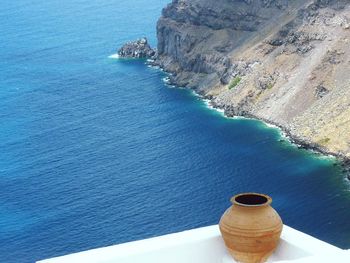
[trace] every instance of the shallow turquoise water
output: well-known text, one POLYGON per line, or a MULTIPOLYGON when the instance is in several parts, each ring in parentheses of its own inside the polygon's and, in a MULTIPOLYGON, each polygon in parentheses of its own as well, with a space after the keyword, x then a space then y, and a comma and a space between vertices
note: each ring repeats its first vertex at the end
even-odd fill
POLYGON ((350 186, 334 160, 321 157, 282 141, 278 131, 254 120, 228 119, 206 107, 205 103, 187 90, 167 87, 162 80, 165 76, 161 71, 146 66, 143 61, 115 60, 107 58, 124 42, 145 35, 155 44, 155 25, 161 9, 168 1, 84 0, 75 1, 59 0, 42 1, 36 0, 6 1, 0 3, 0 190, 0 248, 1 262, 28 262, 74 252, 217 223, 233 194, 248 191, 264 192, 272 196, 274 206, 288 225, 344 248, 350 248, 350 209, 350 186))

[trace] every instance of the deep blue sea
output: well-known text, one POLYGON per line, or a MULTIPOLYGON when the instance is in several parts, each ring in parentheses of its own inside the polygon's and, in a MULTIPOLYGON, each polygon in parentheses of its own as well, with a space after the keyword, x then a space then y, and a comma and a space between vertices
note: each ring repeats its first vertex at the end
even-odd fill
POLYGON ((350 186, 336 161, 297 148, 281 137, 279 131, 255 120, 229 119, 210 109, 189 90, 168 87, 162 80, 166 75, 159 70, 148 67, 140 60, 118 60, 109 58, 123 42, 147 35, 152 44, 156 44, 155 27, 162 8, 169 0, 2 0, 0 6, 0 262, 9 263, 33 262, 40 259, 218 223, 221 215, 228 206, 230 197, 239 192, 253 191, 267 193, 274 199, 273 204, 286 224, 343 248, 350 248, 350 186))

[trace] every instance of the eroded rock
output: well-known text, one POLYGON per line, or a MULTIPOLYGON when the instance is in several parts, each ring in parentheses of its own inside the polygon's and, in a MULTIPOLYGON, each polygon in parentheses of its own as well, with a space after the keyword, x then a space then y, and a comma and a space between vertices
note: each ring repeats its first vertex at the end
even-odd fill
POLYGON ((317 86, 315 92, 316 99, 317 98, 319 99, 322 98, 328 94, 329 92, 329 90, 327 88, 320 84, 320 85, 317 86))
POLYGON ((129 42, 123 45, 118 51, 118 55, 122 58, 154 58, 156 54, 156 51, 149 46, 147 38, 144 37, 135 41, 129 42))

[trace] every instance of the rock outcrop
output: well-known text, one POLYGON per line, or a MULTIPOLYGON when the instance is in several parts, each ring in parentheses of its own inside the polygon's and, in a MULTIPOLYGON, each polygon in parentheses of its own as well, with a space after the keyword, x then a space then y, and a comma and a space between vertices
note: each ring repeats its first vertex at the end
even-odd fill
POLYGON ((195 89, 199 93, 211 99, 214 106, 224 109, 228 116, 239 115, 255 117, 280 126, 300 143, 305 143, 322 151, 350 158, 350 91, 350 0, 183 0, 174 0, 163 11, 157 25, 158 47, 157 63, 171 74, 170 81, 175 84, 195 89))
POLYGON ((124 44, 118 51, 118 53, 119 57, 124 58, 154 58, 156 54, 156 50, 152 49, 148 43, 147 38, 144 37, 135 41, 124 44))

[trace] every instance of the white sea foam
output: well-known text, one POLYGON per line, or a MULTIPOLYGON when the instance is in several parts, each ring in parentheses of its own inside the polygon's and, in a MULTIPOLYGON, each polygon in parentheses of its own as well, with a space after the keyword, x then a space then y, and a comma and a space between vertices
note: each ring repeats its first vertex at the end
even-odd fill
POLYGON ((108 57, 109 58, 115 59, 119 59, 120 57, 117 53, 115 54, 113 54, 108 57))
MULTIPOLYGON (((272 129, 276 129, 279 132, 281 139, 285 140, 291 143, 292 143, 291 139, 285 131, 278 126, 264 121, 261 122, 267 127, 272 129)), ((298 145, 294 143, 294 144, 298 146, 298 145)))
POLYGON ((226 117, 228 116, 224 115, 224 109, 216 108, 212 105, 210 100, 209 99, 205 99, 201 98, 204 102, 206 105, 208 109, 213 110, 214 110, 220 113, 225 117, 226 117))
POLYGON ((147 67, 158 70, 161 68, 159 66, 153 65, 148 64, 147 67))
POLYGON ((202 100, 208 109, 213 110, 217 112, 221 115, 226 118, 230 118, 231 117, 227 117, 224 113, 224 110, 219 108, 214 107, 211 102, 211 100, 204 98, 199 94, 196 91, 192 90, 191 89, 192 94, 198 98, 198 99, 202 100))
POLYGON ((169 77, 166 77, 162 78, 163 82, 167 84, 169 84, 170 80, 170 78, 169 77))

